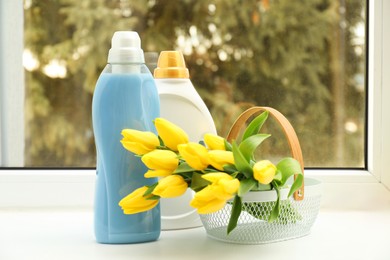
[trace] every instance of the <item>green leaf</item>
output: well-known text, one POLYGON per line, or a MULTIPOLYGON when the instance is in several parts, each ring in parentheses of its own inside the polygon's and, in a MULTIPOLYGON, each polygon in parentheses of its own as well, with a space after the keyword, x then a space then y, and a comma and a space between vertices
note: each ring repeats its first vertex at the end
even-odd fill
POLYGON ((293 158, 288 157, 283 159, 282 159, 276 166, 279 171, 281 172, 282 176, 282 178, 279 185, 282 186, 284 185, 289 178, 290 177, 295 174, 302 174, 302 171, 301 166, 299 162, 293 158))
POLYGON ((242 203, 242 201, 240 197, 236 195, 233 202, 231 213, 231 217, 230 217, 227 229, 227 234, 231 234, 229 233, 234 230, 237 225, 238 219, 241 213, 242 203))
POLYGON ((239 148, 241 152, 247 161, 248 161, 249 163, 253 156, 253 154, 256 148, 266 139, 272 135, 266 134, 255 134, 257 135, 253 135, 244 140, 240 143, 239 148))
POLYGON ((182 163, 180 163, 176 170, 172 173, 177 174, 191 172, 192 172, 196 171, 191 167, 187 164, 189 163, 184 162, 182 163))
POLYGON ((185 173, 176 174, 182 176, 187 183, 192 180, 193 172, 183 172, 185 173))
POLYGON ((158 136, 159 144, 160 147, 165 147, 165 146, 164 142, 160 136, 158 136))
POLYGON ((149 195, 152 194, 152 193, 157 185, 158 185, 158 182, 155 183, 149 186, 147 190, 145 192, 143 196, 144 196, 144 197, 149 195))
POLYGON ((303 183, 303 179, 304 179, 302 174, 298 174, 292 185, 288 194, 288 198, 289 197, 297 190, 301 187, 303 183))
POLYGON ((277 170, 273 180, 278 181, 276 182, 280 183, 282 179, 282 173, 278 170, 277 170))
POLYGON ((202 178, 202 174, 200 174, 196 172, 193 173, 195 174, 193 174, 190 188, 196 192, 199 191, 210 184, 210 182, 202 178))
POLYGON ((279 215, 280 211, 280 191, 278 186, 274 183, 274 188, 277 194, 277 200, 274 206, 268 219, 268 222, 271 223, 277 219, 279 215))
POLYGON ((268 117, 269 112, 267 111, 265 111, 254 119, 253 119, 246 129, 243 135, 242 141, 243 141, 253 135, 257 134, 264 123, 268 117))
POLYGON ((160 198, 161 197, 157 195, 153 195, 145 199, 148 200, 159 200, 160 198))
POLYGON ((253 170, 249 163, 245 158, 238 147, 236 142, 233 142, 232 146, 235 165, 238 171, 239 171, 244 174, 246 178, 251 178, 253 175, 253 170))
POLYGON ((243 179, 241 182, 240 180, 240 184, 238 192, 238 196, 242 197, 245 194, 251 190, 252 190, 253 186, 254 188, 258 182, 255 180, 251 178, 247 179, 243 179))
POLYGON ((224 140, 225 150, 228 151, 232 151, 232 146, 225 138, 224 140))
POLYGON ((235 166, 230 164, 225 164, 227 165, 223 165, 223 167, 224 171, 228 173, 228 174, 232 174, 238 172, 235 166))
POLYGON ((208 167, 200 172, 204 173, 203 174, 216 172, 220 172, 220 171, 214 168, 208 167))
POLYGON ((265 184, 257 183, 257 184, 253 189, 253 190, 258 191, 267 191, 272 189, 272 188, 271 184, 265 184))

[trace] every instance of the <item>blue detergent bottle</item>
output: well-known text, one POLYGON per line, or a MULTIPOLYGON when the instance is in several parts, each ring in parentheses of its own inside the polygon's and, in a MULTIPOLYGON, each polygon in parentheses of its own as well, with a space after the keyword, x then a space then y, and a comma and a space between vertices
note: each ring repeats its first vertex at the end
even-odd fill
POLYGON ((97 166, 95 204, 95 234, 97 242, 111 244, 136 243, 157 240, 160 234, 160 205, 146 212, 126 216, 118 204, 120 200, 137 188, 154 183, 158 180, 151 178, 147 179, 143 177, 147 169, 139 158, 123 148, 120 142, 122 129, 129 128, 144 131, 156 132, 152 121, 159 116, 159 98, 153 77, 144 63, 144 56, 138 33, 131 31, 122 31, 113 33, 112 44, 108 57, 108 63, 98 79, 93 97, 92 108, 93 127, 97 152, 97 166))

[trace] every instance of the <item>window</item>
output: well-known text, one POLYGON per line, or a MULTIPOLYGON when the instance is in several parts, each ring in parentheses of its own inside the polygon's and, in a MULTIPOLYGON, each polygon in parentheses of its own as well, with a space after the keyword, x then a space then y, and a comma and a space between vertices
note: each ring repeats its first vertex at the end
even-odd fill
MULTIPOLYGON (((115 30, 125 30, 131 28, 139 32, 144 50, 157 52, 168 49, 180 49, 184 52, 192 81, 207 104, 215 120, 219 133, 224 136, 239 113, 250 106, 259 105, 274 107, 286 115, 296 128, 302 144, 307 167, 332 167, 365 168, 366 113, 365 64, 365 31, 366 9, 364 0, 299 2, 266 0, 217 2, 199 1, 190 1, 168 6, 161 1, 146 1, 139 3, 132 1, 40 1, 30 0, 24 2, 24 46, 23 59, 26 77, 25 130, 25 167, 95 167, 95 150, 90 116, 92 95, 97 78, 105 65, 111 37, 115 30)), ((261 152, 277 157, 285 155, 286 146, 280 133, 271 123, 267 130, 273 133, 275 137, 266 142, 261 152)))
MULTIPOLYGON (((370 56, 368 64, 370 65, 369 73, 370 77, 368 100, 368 138, 367 147, 368 155, 366 169, 376 177, 389 185, 389 177, 381 170, 384 166, 384 158, 389 158, 389 139, 383 134, 390 129, 389 122, 382 111, 389 111, 389 105, 381 100, 389 96, 388 90, 384 86, 389 83, 389 76, 381 72, 390 67, 387 47, 389 43, 388 33, 381 28, 389 18, 385 14, 389 12, 389 5, 384 1, 375 1, 375 3, 370 2, 370 13, 372 18, 370 22, 370 56)), ((17 150, 23 150, 23 142, 14 141, 18 139, 14 134, 19 133, 23 134, 22 128, 19 123, 18 112, 11 112, 10 107, 23 107, 19 99, 23 94, 23 89, 19 88, 15 93, 4 87, 13 84, 21 86, 19 75, 23 75, 21 60, 16 54, 22 54, 22 8, 22 1, 12 1, 7 3, 1 2, 1 36, 0 40, 1 48, 0 64, 1 68, 1 84, 0 88, 1 94, 1 129, 0 149, 1 166, 21 166, 16 163, 12 164, 10 160, 12 153, 17 154, 17 150), (15 55, 10 57, 5 55, 15 55), (7 51, 10 49, 15 51, 7 51)), ((0 185, 3 199, 5 194, 15 194, 15 191, 22 191, 32 183, 39 183, 35 188, 39 189, 40 185, 55 191, 56 189, 54 184, 58 184, 62 187, 68 185, 81 191, 91 192, 93 180, 93 171, 75 171, 51 175, 50 172, 31 171, 33 174, 26 178, 23 173, 13 172, 9 174, 2 169, 0 185), (17 183, 17 189, 10 184, 17 183), (86 190, 84 184, 89 187, 86 190)), ((352 172, 338 170, 336 176, 326 173, 330 180, 342 180, 347 176, 347 181, 351 180, 347 175, 352 172)), ((354 180, 361 181, 374 181, 370 176, 363 174, 364 170, 359 172, 354 180)), ((224 59, 225 55, 217 52, 217 59, 224 59)), ((189 68, 196 73, 196 66, 196 59, 194 69, 189 68)), ((56 64, 61 67, 61 58, 56 64)), ((84 201, 90 201, 88 195, 84 201)), ((64 199, 64 204, 68 204, 68 200, 64 199)), ((181 41, 189 40, 185 37, 181 41)), ((105 52, 103 59, 107 58, 105 52)), ((58 200, 54 200, 58 206, 58 200)))

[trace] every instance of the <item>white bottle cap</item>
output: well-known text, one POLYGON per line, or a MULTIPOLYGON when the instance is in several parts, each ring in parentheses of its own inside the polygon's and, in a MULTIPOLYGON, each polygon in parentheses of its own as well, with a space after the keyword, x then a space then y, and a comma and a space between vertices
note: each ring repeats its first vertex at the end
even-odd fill
POLYGON ((133 31, 118 31, 114 33, 112 39, 111 48, 108 55, 108 63, 118 63, 122 64, 133 63, 145 63, 144 58, 143 50, 141 48, 141 41, 139 36, 137 32, 133 31))

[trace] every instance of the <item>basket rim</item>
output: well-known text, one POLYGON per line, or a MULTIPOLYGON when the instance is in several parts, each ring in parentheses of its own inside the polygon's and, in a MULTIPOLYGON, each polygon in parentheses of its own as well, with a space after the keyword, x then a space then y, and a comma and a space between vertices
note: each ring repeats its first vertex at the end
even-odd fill
MULTIPOLYGON (((242 201, 245 202, 269 202, 276 201, 277 197, 276 191, 274 190, 270 190, 268 191, 251 191, 247 193, 242 197, 242 201)), ((314 178, 308 177, 304 177, 305 189, 305 197, 318 196, 322 195, 322 181, 319 180, 314 178)), ((288 185, 280 190, 280 199, 282 200, 286 200, 290 188, 291 182, 288 185)))

